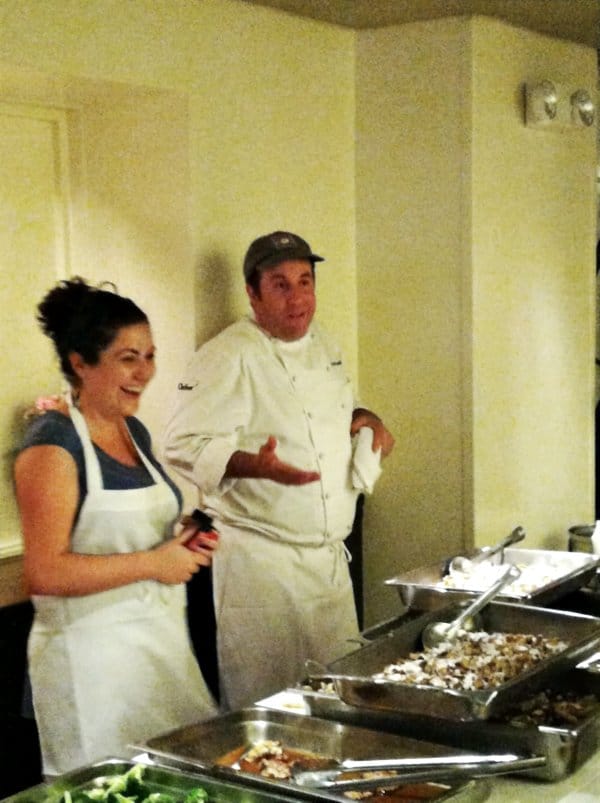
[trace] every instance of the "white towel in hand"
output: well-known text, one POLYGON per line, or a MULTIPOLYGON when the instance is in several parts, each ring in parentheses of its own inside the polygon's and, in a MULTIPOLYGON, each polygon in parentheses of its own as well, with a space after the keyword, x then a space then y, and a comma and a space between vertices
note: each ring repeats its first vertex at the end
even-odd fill
POLYGON ((375 484, 381 473, 381 448, 374 452, 372 448, 373 438, 373 430, 369 427, 363 426, 353 439, 352 484, 355 489, 366 492, 368 494, 372 493, 375 484))

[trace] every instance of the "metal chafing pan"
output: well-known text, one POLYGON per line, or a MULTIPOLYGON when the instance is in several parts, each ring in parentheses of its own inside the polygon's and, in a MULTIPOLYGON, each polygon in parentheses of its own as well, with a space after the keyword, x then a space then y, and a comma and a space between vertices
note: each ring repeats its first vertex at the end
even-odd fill
MULTIPOLYGON (((498 599, 526 604, 543 606, 571 592, 584 586, 594 579, 600 566, 600 556, 587 553, 516 548, 507 548, 501 553, 491 559, 491 563, 513 563, 527 571, 533 568, 542 570, 546 566, 550 569, 553 579, 531 591, 517 595, 511 594, 509 589, 502 591, 498 599)), ((417 610, 430 610, 446 605, 450 602, 471 599, 478 591, 461 588, 450 588, 442 585, 448 562, 446 559, 438 563, 421 567, 388 579, 385 584, 396 588, 404 605, 417 610)), ((466 557, 473 557, 479 553, 474 552, 466 557)))
POLYGON ((426 715, 461 721, 489 719, 499 713, 510 703, 540 689, 552 678, 570 669, 597 650, 600 643, 600 620, 587 615, 501 602, 491 602, 480 614, 479 629, 489 632, 504 632, 536 634, 549 638, 557 637, 569 644, 566 649, 513 679, 493 688, 478 690, 450 690, 429 685, 413 685, 397 682, 376 680, 372 677, 381 672, 385 666, 413 652, 422 651, 421 634, 427 623, 440 619, 450 622, 466 603, 455 603, 443 609, 409 617, 399 626, 328 666, 326 672, 334 678, 338 695, 343 702, 359 708, 426 715))
POLYGON ((571 725, 514 725, 502 719, 471 722, 459 722, 414 714, 399 715, 386 711, 372 711, 346 704, 334 693, 321 691, 317 683, 312 691, 305 685, 293 691, 296 696, 300 695, 306 711, 313 716, 352 724, 359 723, 368 728, 397 733, 406 733, 417 739, 424 739, 452 746, 483 751, 502 747, 513 752, 546 757, 545 765, 525 770, 519 774, 539 780, 554 782, 569 776, 587 761, 600 747, 600 675, 580 669, 574 669, 555 678, 545 687, 552 691, 576 691, 581 695, 593 694, 599 699, 599 705, 584 718, 571 725))
MULTIPOLYGON (((241 748, 267 740, 280 741, 286 748, 303 751, 340 761, 347 758, 461 756, 467 754, 458 748, 416 740, 404 735, 371 730, 338 722, 253 706, 175 730, 152 738, 139 747, 156 760, 191 770, 197 768, 220 777, 234 777, 239 781, 304 799, 330 801, 348 800, 341 792, 330 789, 304 789, 290 781, 280 781, 240 772, 232 766, 218 766, 224 757, 232 756, 241 748)), ((489 780, 484 777, 456 780, 444 779, 442 795, 435 800, 450 800, 454 803, 473 803, 484 800, 489 793, 489 780)), ((529 759, 527 753, 522 759, 525 764, 529 759)), ((497 752, 494 747, 488 752, 497 752)))
MULTIPOLYGON (((241 784, 232 779, 216 778, 201 772, 190 773, 180 769, 154 764, 150 764, 144 767, 144 782, 152 791, 168 794, 175 800, 183 800, 187 792, 200 786, 207 791, 209 796, 209 803, 290 803, 298 798, 292 797, 281 789, 268 790, 241 784)), ((61 776, 50 783, 43 783, 5 799, 2 803, 56 803, 67 790, 71 795, 99 786, 106 780, 124 773, 133 767, 135 762, 116 758, 109 758, 104 761, 87 766, 61 776)))

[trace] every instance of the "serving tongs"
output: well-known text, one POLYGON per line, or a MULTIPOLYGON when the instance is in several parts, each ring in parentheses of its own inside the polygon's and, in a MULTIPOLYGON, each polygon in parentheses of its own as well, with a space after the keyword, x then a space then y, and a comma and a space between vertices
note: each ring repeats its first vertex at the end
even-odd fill
POLYGON ((328 769, 316 770, 305 770, 300 763, 292 769, 292 781, 299 786, 305 787, 334 789, 338 791, 353 790, 366 790, 380 787, 384 788, 417 782, 452 781, 492 775, 505 774, 527 770, 545 765, 547 756, 537 756, 525 757, 512 754, 475 755, 424 757, 411 757, 395 759, 373 759, 362 760, 344 759, 328 769), (355 772, 369 772, 368 777, 355 777, 349 778, 343 776, 355 772), (393 769, 394 774, 379 774, 393 769))

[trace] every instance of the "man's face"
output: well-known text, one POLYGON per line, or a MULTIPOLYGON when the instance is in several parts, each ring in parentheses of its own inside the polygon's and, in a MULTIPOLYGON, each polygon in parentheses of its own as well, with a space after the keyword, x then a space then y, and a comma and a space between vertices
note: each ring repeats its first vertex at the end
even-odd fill
POLYGON ((250 285, 246 286, 251 305, 258 325, 272 336, 287 342, 299 339, 305 335, 314 316, 316 305, 315 286, 311 262, 307 260, 286 260, 273 267, 264 270, 260 278, 259 293, 255 293, 250 285))

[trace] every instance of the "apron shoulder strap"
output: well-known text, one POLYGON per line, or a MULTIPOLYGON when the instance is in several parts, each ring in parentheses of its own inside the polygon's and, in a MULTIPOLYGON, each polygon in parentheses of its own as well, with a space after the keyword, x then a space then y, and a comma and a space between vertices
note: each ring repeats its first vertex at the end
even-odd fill
POLYGON ((73 424, 82 444, 85 465, 86 479, 89 493, 103 488, 102 476, 99 461, 94 449, 84 417, 76 407, 69 400, 69 411, 73 424))

